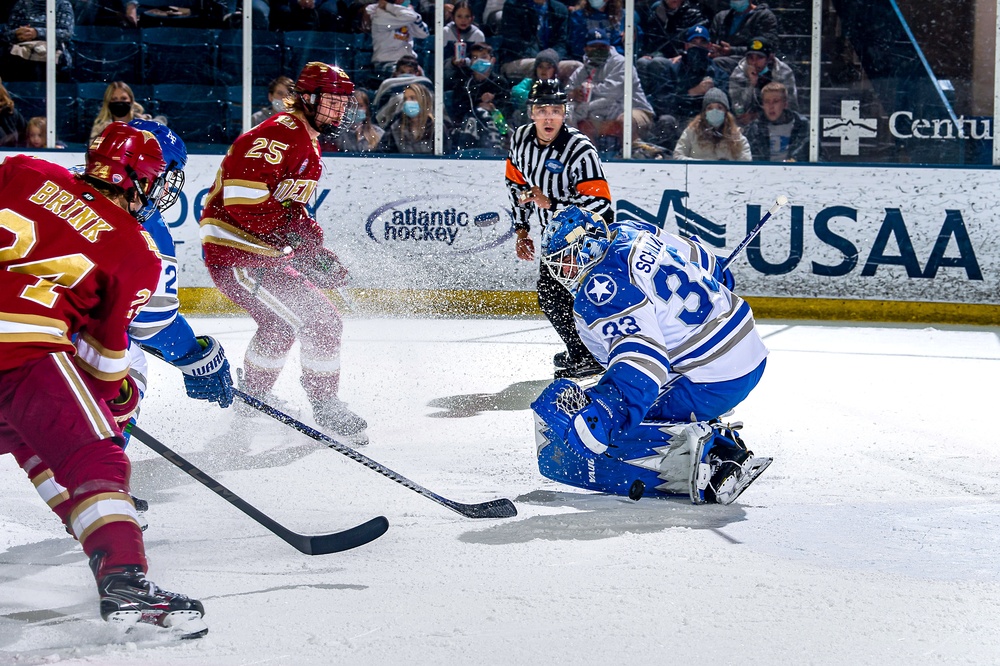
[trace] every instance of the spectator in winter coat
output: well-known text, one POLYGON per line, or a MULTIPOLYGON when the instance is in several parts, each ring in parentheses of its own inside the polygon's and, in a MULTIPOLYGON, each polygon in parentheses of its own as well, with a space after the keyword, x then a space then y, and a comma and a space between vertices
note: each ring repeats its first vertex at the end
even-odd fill
POLYGON ((0 81, 0 147, 12 147, 17 145, 25 138, 26 124, 24 118, 16 108, 14 103, 6 89, 0 81))
POLYGON ((375 74, 375 78, 370 87, 375 88, 395 67, 397 61, 404 55, 416 56, 414 48, 414 38, 426 38, 429 34, 428 28, 417 11, 410 6, 410 0, 379 0, 365 8, 370 21, 373 48, 372 64, 375 74))
POLYGON ((567 38, 568 8, 558 0, 505 0, 499 34, 502 38, 499 55, 502 73, 509 78, 515 80, 529 75, 534 64, 534 58, 541 50, 550 49, 555 51, 560 59, 559 72, 560 79, 567 80, 572 71, 580 66, 579 61, 567 60, 568 49, 567 38))
POLYGON ((357 102, 357 108, 353 124, 336 137, 336 148, 342 152, 360 152, 365 153, 375 151, 379 146, 384 130, 373 122, 368 95, 360 89, 355 89, 353 94, 357 102))
POLYGON ((790 67, 775 56, 773 45, 763 37, 757 37, 750 42, 746 56, 739 63, 733 71, 729 81, 729 95, 734 113, 743 126, 758 117, 761 107, 761 90, 771 82, 781 83, 787 90, 787 106, 794 111, 798 111, 797 90, 794 73, 790 67))
POLYGON ((473 43, 468 48, 468 55, 471 62, 469 67, 458 70, 446 82, 446 90, 451 91, 451 104, 448 110, 452 121, 459 126, 474 109, 481 107, 484 101, 507 117, 510 112, 510 84, 496 71, 492 48, 486 43, 473 43))
POLYGON ((703 111, 696 116, 684 131, 674 149, 674 159, 683 160, 706 160, 751 161, 751 151, 748 141, 742 134, 734 116, 729 111, 729 100, 721 90, 713 88, 706 93, 703 102, 703 111))
POLYGON ((391 77, 383 81, 380 85, 371 104, 375 122, 385 128, 398 114, 402 107, 403 101, 403 94, 406 88, 414 84, 422 85, 432 92, 433 84, 430 79, 425 76, 416 56, 404 55, 397 62, 391 77))
POLYGON ((423 85, 415 84, 410 86, 404 91, 402 111, 393 121, 383 136, 379 148, 379 152, 406 154, 434 154, 434 137, 433 96, 423 85))
MULTIPOLYGON (((579 7, 570 13, 568 27, 568 39, 569 57, 575 60, 582 60, 586 41, 590 33, 595 29, 602 29, 607 32, 611 46, 620 54, 624 55, 624 47, 625 17, 623 0, 581 0, 579 7)), ((642 37, 639 14, 635 12, 635 52, 640 52, 642 37)))
POLYGON ((706 27, 699 25, 688 29, 685 38, 684 52, 679 59, 673 60, 664 57, 642 58, 637 64, 637 70, 657 116, 671 116, 682 126, 702 110, 704 94, 713 87, 727 91, 729 75, 710 58, 709 34, 706 27))
POLYGON ((707 25, 708 20, 698 5, 687 0, 658 0, 642 20, 644 35, 642 54, 654 57, 674 58, 684 53, 685 35, 689 29, 697 25, 707 25))
MULTIPOLYGON (((45 80, 45 72, 47 25, 45 0, 16 0, 12 7, 0 41, 0 72, 6 80, 13 81, 45 80)), ((56 44, 58 56, 57 64, 62 72, 72 66, 69 46, 74 32, 75 20, 73 7, 69 0, 56 0, 56 44)))
POLYGON ((748 0, 730 0, 730 9, 721 11, 714 16, 710 29, 712 37, 712 57, 718 60, 720 65, 730 71, 735 67, 741 57, 747 52, 750 41, 756 37, 763 37, 772 45, 778 45, 778 23, 776 17, 766 4, 755 4, 748 0))
POLYGON ((794 162, 805 162, 809 160, 809 122, 805 117, 788 108, 788 94, 785 86, 780 83, 774 82, 765 86, 762 92, 762 116, 750 124, 744 131, 751 149, 753 161, 794 162))
POLYGON ((527 100, 533 85, 536 81, 543 80, 557 79, 557 73, 559 61, 558 55, 554 50, 546 49, 537 54, 531 76, 525 78, 512 88, 511 93, 512 114, 510 124, 515 127, 530 121, 527 111, 527 100))
MULTIPOLYGON (((571 78, 567 87, 569 99, 575 103, 571 107, 569 121, 597 143, 596 138, 603 136, 621 137, 624 119, 625 59, 610 46, 607 34, 603 29, 593 30, 585 45, 585 65, 571 78)), ((632 119, 634 136, 641 137, 652 124, 654 116, 652 108, 643 92, 637 73, 632 70, 633 84, 632 119)))

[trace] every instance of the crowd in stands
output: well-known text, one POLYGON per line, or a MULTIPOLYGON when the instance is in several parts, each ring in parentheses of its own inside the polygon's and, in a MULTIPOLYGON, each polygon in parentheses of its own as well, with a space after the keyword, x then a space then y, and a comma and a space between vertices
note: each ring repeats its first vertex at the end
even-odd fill
MULTIPOLYGON (((749 0, 638 0, 634 18, 631 117, 632 138, 640 156, 668 159, 803 160, 808 158, 808 122, 799 112, 799 95, 793 69, 782 57, 779 20, 767 5, 749 0)), ((625 21, 624 0, 578 0, 574 5, 558 0, 460 0, 445 5, 444 142, 447 151, 503 156, 512 128, 527 122, 526 95, 534 80, 558 78, 572 102, 567 121, 588 135, 604 156, 621 155, 625 121, 625 21)), ((278 31, 309 30, 370 35, 370 63, 350 74, 358 86, 358 115, 328 149, 355 152, 434 153, 434 84, 431 58, 426 57, 435 8, 431 0, 251 0, 254 29, 278 31)), ((112 25, 125 29, 171 24, 223 28, 240 27, 242 0, 77 0, 57 0, 57 37, 60 70, 72 67, 74 25, 112 25)), ((13 0, 6 15, 0 9, 0 71, 6 80, 44 81, 45 0, 13 0)), ((125 82, 110 82, 89 136, 97 135, 110 121, 149 117, 125 82)), ((25 142, 27 127, 6 94, 0 94, 0 142, 25 142)), ((267 87, 267 105, 252 115, 254 126, 283 109, 293 81, 281 75, 267 87)))

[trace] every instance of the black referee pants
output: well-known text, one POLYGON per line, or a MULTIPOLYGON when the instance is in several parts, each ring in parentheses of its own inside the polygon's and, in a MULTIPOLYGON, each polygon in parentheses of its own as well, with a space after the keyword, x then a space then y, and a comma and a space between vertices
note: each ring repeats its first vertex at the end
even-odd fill
POLYGON ((538 301, 541 309, 565 344, 569 354, 569 365, 575 365, 587 359, 592 359, 592 356, 580 338, 575 325, 573 311, 574 300, 570 292, 557 281, 545 266, 540 266, 539 277, 537 283, 538 301))

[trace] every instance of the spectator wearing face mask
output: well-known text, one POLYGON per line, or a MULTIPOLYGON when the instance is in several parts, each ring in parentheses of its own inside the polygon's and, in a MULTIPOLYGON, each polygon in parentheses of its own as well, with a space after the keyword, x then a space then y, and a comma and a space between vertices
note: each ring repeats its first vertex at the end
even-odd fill
POLYGON ((775 56, 773 45, 764 37, 755 37, 749 44, 747 53, 732 72, 729 85, 729 92, 734 114, 744 126, 758 117, 761 109, 761 91, 769 84, 773 82, 781 83, 787 91, 787 105, 794 111, 798 111, 797 90, 794 73, 790 67, 775 56))
POLYGON ((685 36, 690 28, 699 25, 707 25, 708 20, 697 3, 693 3, 689 0, 659 0, 653 4, 642 20, 641 25, 644 32, 643 48, 639 51, 643 56, 674 58, 684 53, 686 41, 685 36))
POLYGON ((145 113, 142 105, 136 102, 131 87, 121 81, 114 81, 108 85, 105 92, 102 106, 94 122, 90 135, 91 142, 102 133, 105 128, 113 122, 121 122, 128 123, 137 118, 148 120, 152 117, 145 113))
MULTIPOLYGON (((576 60, 582 60, 588 35, 595 29, 602 29, 607 32, 610 45, 620 54, 624 55, 625 14, 622 0, 582 0, 577 8, 570 14, 568 28, 569 57, 576 60)), ((639 14, 634 12, 635 36, 635 53, 641 52, 642 34, 639 14)))
POLYGON ((289 77, 281 76, 269 82, 268 91, 268 96, 269 104, 253 114, 251 118, 251 126, 255 127, 271 116, 277 113, 282 113, 286 111, 285 99, 291 95, 293 89, 294 83, 289 77))
POLYGON ((381 83, 374 97, 371 107, 375 116, 375 120, 380 126, 385 127, 399 114, 403 101, 403 93, 406 88, 415 83, 426 87, 429 91, 433 91, 433 84, 430 79, 425 76, 416 56, 404 55, 397 62, 391 77, 381 83))
POLYGON ((500 76, 496 69, 496 61, 489 43, 474 43, 469 46, 468 51, 470 62, 469 66, 462 70, 456 70, 446 82, 446 90, 451 91, 451 103, 448 109, 450 117, 459 126, 484 98, 490 102, 506 117, 510 112, 510 86, 506 79, 500 76))
POLYGON ((382 138, 379 148, 380 152, 407 154, 434 154, 434 137, 433 98, 430 92, 422 85, 414 84, 407 87, 403 94, 403 101, 400 114, 394 119, 382 138))
POLYGON ((679 160, 706 160, 751 161, 751 150, 748 142, 741 132, 735 118, 729 111, 729 100, 721 90, 713 88, 704 95, 703 110, 690 123, 680 137, 674 149, 673 158, 679 160))
POLYGON ((356 89, 354 93, 357 104, 354 121, 349 128, 339 134, 336 139, 337 149, 342 152, 358 152, 362 153, 371 152, 377 149, 384 134, 384 130, 372 122, 368 95, 364 91, 356 89))
POLYGON ((750 41, 756 37, 762 37, 775 46, 779 43, 777 18, 765 3, 756 4, 748 0, 730 0, 730 8, 718 12, 713 18, 710 28, 712 38, 711 55, 723 67, 729 71, 733 70, 741 58, 746 54, 750 41))
POLYGON ((559 58, 558 75, 559 80, 567 80, 573 72, 582 65, 578 60, 568 59, 567 33, 569 14, 567 6, 558 0, 505 0, 499 32, 502 39, 498 56, 503 74, 513 80, 530 75, 536 54, 548 48, 556 52, 559 58))
MULTIPOLYGON (((606 143, 605 149, 620 149, 620 141, 597 141, 601 137, 621 138, 624 120, 625 59, 610 46, 607 34, 603 29, 595 29, 586 41, 584 61, 586 65, 569 80, 568 95, 573 104, 570 113, 570 122, 602 148, 600 144, 606 143)), ((633 81, 632 116, 633 134, 636 138, 643 137, 652 124, 654 116, 652 107, 647 100, 637 74, 634 69, 631 74, 633 81)))

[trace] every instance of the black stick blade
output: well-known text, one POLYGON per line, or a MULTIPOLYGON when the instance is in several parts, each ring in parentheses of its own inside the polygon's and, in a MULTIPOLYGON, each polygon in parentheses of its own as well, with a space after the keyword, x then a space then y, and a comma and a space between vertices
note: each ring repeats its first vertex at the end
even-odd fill
POLYGON ((447 505, 465 516, 471 518, 508 518, 517 516, 517 510, 515 506, 509 499, 503 498, 478 504, 461 504, 455 503, 455 506, 447 505))
POLYGON ((382 515, 352 528, 336 533, 324 535, 319 535, 308 537, 308 555, 321 555, 353 549, 373 541, 386 533, 389 527, 388 520, 382 515))

